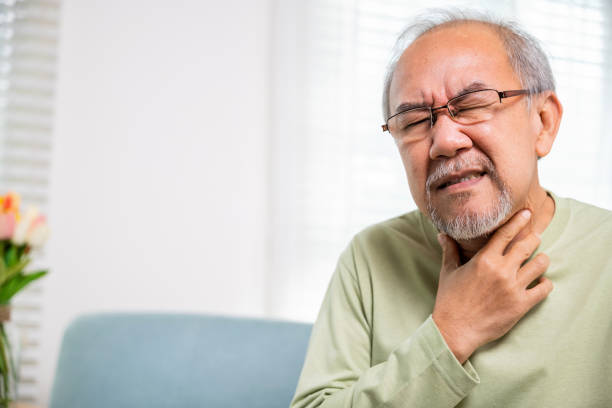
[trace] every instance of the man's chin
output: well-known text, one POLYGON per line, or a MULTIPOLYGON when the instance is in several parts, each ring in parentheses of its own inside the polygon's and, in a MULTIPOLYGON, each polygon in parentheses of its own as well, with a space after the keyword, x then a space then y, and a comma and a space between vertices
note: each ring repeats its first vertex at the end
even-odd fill
POLYGON ((512 205, 508 194, 502 194, 492 203, 495 205, 489 205, 484 210, 481 205, 479 208, 472 208, 473 204, 469 198, 465 201, 461 202, 461 197, 453 201, 450 206, 446 205, 436 206, 428 204, 428 213, 431 220, 438 230, 443 232, 456 240, 472 240, 488 236, 500 226, 510 214, 512 209, 512 205))

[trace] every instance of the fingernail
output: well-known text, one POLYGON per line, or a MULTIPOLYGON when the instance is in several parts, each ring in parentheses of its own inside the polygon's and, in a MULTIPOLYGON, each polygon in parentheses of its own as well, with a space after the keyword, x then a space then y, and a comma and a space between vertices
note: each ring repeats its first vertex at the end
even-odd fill
POLYGON ((440 245, 443 245, 444 241, 445 237, 444 239, 444 235, 443 233, 439 233, 437 236, 438 241, 440 245))
POLYGON ((531 211, 527 209, 521 211, 521 216, 525 218, 525 219, 529 219, 531 216, 531 211))

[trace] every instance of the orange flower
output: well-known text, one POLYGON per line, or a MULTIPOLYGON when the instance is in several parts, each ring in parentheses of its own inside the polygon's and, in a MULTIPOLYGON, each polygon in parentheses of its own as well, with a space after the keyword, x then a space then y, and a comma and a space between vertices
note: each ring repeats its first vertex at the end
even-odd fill
POLYGON ((9 192, 4 196, 0 196, 0 213, 5 214, 14 214, 18 218, 19 213, 20 197, 19 195, 13 192, 9 192))

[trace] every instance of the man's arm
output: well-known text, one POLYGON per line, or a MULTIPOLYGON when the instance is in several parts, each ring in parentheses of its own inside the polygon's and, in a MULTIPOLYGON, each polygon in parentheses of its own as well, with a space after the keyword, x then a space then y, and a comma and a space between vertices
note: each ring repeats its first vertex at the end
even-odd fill
POLYGON ((536 257, 521 267, 521 263, 536 249, 539 240, 531 234, 507 247, 529 220, 517 214, 493 236, 489 244, 465 265, 459 267, 456 249, 450 239, 442 242, 445 252, 434 313, 407 339, 393 351, 385 362, 371 367, 371 328, 366 318, 354 268, 352 249, 348 249, 342 256, 331 282, 313 332, 303 371, 291 408, 322 408, 345 407, 363 408, 426 407, 454 407, 480 382, 477 374, 467 359, 477 347, 502 336, 532 307, 549 293, 552 287, 549 281, 544 280, 532 289, 526 289, 530 282, 545 271, 547 264, 545 259, 536 257), (437 312, 444 327, 456 330, 450 334, 440 330, 434 321, 437 312), (478 285, 479 278, 494 286, 502 284, 501 292, 487 284, 478 285), (509 293, 513 295, 509 300, 500 297, 509 293), (486 297, 484 307, 478 305, 486 297))
POLYGON ((384 406, 388 408, 401 407, 452 407, 462 400, 480 380, 469 362, 462 366, 453 355, 430 316, 409 338, 403 341, 388 357, 387 361, 371 367, 371 327, 366 317, 359 287, 354 269, 352 248, 350 246, 341 257, 327 292, 318 319, 314 325, 306 360, 291 408, 323 408, 346 407, 372 408, 384 406))

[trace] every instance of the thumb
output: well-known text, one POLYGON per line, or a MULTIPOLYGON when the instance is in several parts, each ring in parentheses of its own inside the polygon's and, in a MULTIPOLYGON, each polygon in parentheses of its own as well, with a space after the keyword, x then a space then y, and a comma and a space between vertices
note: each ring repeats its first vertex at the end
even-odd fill
POLYGON ((447 271, 451 271, 456 269, 460 265, 459 252, 457 246, 454 240, 447 235, 443 233, 438 233, 438 240, 442 248, 443 253, 442 262, 442 270, 447 271))

